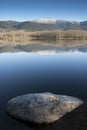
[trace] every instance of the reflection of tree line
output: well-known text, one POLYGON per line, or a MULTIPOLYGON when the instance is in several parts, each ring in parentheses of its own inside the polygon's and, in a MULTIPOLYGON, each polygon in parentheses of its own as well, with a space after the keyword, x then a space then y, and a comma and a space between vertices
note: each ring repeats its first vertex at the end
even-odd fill
POLYGON ((55 31, 45 31, 37 33, 32 35, 32 38, 38 40, 49 40, 47 39, 52 40, 87 40, 87 31, 83 30, 59 30, 55 31))
POLYGON ((12 42, 13 43, 17 43, 15 42, 19 43, 23 43, 29 41, 30 41, 30 37, 28 32, 26 31, 0 31, 0 43, 3 44, 4 42, 4 44, 12 42))
POLYGON ((58 47, 76 47, 87 46, 87 40, 54 40, 56 41, 48 40, 45 41, 41 40, 33 40, 33 43, 37 43, 44 46, 58 47))
MULTIPOLYGON (((3 44, 1 45, 5 44, 12 43, 10 44, 17 43, 23 44, 28 43, 32 40, 36 40, 44 42, 44 41, 49 43, 53 42, 51 43, 55 42, 56 44, 57 42, 61 44, 62 42, 64 45, 65 41, 68 45, 68 41, 71 42, 69 41, 78 40, 87 40, 87 31, 83 30, 62 30, 46 31, 40 31, 32 32, 21 30, 16 30, 18 31, 14 30, 14 31, 13 31, 4 30, 0 31, 0 44, 3 44)), ((74 43, 73 41, 72 44, 74 43)))

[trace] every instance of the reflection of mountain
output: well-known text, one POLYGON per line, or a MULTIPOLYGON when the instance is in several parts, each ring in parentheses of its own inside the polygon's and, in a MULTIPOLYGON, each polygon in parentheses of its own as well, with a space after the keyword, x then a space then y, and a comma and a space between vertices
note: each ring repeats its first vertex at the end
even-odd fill
POLYGON ((56 53, 56 51, 54 50, 42 50, 35 52, 40 55, 55 55, 56 53))
POLYGON ((36 52, 41 54, 45 53, 43 54, 49 54, 47 53, 51 54, 51 53, 66 52, 70 51, 72 52, 76 51, 83 52, 87 52, 87 41, 85 42, 84 40, 82 44, 82 41, 76 41, 76 43, 72 41, 73 42, 67 42, 69 41, 65 42, 64 41, 62 42, 63 41, 56 43, 34 43, 26 45, 22 45, 10 46, 1 46, 0 49, 0 53, 7 52, 36 52))

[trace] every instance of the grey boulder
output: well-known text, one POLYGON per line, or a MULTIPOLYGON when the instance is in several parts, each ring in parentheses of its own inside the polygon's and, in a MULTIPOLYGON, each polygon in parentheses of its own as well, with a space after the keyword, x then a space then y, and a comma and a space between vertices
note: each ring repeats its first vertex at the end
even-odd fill
POLYGON ((43 123, 51 123, 57 120, 62 117, 67 113, 70 112, 79 106, 83 103, 80 99, 74 97, 62 95, 58 95, 50 93, 40 93, 36 94, 29 94, 16 97, 10 100, 7 105, 7 111, 9 115, 13 117, 27 122, 40 123, 40 124, 43 123))

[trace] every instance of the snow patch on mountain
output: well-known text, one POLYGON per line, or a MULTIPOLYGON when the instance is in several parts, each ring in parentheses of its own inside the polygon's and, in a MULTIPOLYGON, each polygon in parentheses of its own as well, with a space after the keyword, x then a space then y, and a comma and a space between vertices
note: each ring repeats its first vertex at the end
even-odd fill
POLYGON ((35 20, 35 22, 40 23, 52 24, 56 24, 56 19, 52 18, 42 18, 35 20))
POLYGON ((80 24, 80 22, 76 21, 68 21, 72 24, 80 24))

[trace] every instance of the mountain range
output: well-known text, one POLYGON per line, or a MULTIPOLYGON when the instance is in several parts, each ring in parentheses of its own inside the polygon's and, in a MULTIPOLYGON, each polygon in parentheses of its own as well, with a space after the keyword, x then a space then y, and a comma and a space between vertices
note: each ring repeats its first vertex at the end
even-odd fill
POLYGON ((22 30, 37 31, 48 30, 63 29, 67 29, 65 30, 70 29, 80 29, 87 30, 87 21, 78 22, 76 21, 70 21, 62 20, 58 20, 51 18, 43 19, 45 18, 41 18, 36 20, 30 21, 19 22, 17 21, 0 21, 0 30, 6 29, 7 30, 22 30))

